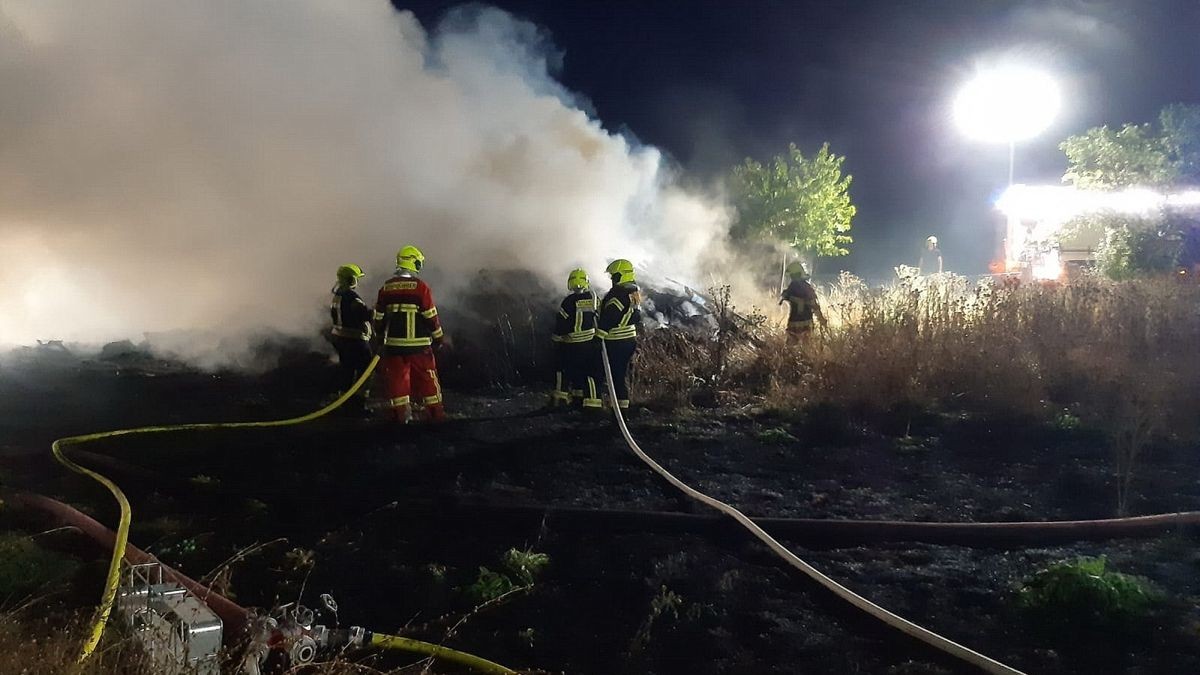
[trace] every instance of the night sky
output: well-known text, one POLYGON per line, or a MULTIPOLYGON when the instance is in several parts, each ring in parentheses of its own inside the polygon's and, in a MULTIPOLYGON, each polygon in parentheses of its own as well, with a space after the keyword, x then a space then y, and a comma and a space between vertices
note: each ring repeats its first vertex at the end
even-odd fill
MULTIPOLYGON (((824 273, 843 267, 872 278, 883 278, 896 263, 914 263, 925 235, 939 235, 949 271, 982 273, 992 255, 996 221, 990 203, 1007 182, 1007 148, 963 139, 951 123, 948 110, 956 88, 982 60, 1016 58, 1043 66, 1060 78, 1064 93, 1062 114, 1049 131, 1017 147, 1016 182, 1058 182, 1066 163, 1056 146, 1065 136, 1099 124, 1151 121, 1163 105, 1174 102, 1200 103, 1200 0, 1061 0, 1054 2, 1009 2, 997 0, 727 1, 500 0, 490 3, 544 27, 562 54, 561 82, 584 98, 607 129, 623 132, 665 151, 693 181, 710 181, 747 156, 767 159, 793 141, 809 152, 828 140, 855 179, 850 193, 858 206, 851 257, 823 264, 824 273)), ((395 0, 398 7, 412 10, 429 28, 456 2, 395 0)))

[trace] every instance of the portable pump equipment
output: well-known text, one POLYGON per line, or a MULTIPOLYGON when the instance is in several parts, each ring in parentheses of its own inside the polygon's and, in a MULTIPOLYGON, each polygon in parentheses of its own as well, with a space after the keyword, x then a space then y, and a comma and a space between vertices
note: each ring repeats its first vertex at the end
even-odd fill
POLYGON ((222 645, 223 622, 204 602, 178 583, 164 582, 162 568, 157 562, 130 566, 128 578, 118 591, 117 610, 153 667, 153 672, 163 675, 220 675, 219 653, 222 645))

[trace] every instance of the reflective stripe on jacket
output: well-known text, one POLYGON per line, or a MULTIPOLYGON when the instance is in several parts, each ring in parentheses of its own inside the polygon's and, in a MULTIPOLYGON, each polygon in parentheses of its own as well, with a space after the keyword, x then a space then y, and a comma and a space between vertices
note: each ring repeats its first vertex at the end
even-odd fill
POLYGON ((369 340, 371 336, 371 325, 372 313, 370 309, 353 289, 337 287, 333 289, 333 295, 330 307, 332 326, 331 332, 333 336, 352 339, 369 340))
POLYGON ((386 354, 411 354, 423 351, 442 339, 443 333, 429 286, 414 275, 403 273, 388 280, 379 291, 374 315, 379 332, 384 335, 383 343, 386 354))
POLYGON ((641 297, 639 288, 633 283, 615 285, 602 300, 596 333, 601 339, 611 341, 633 339, 637 337, 637 326, 641 319, 640 306, 641 297))
POLYGON ((556 314, 555 326, 552 341, 570 344, 590 342, 594 337, 596 332, 595 297, 590 291, 580 291, 567 296, 562 302, 556 314))

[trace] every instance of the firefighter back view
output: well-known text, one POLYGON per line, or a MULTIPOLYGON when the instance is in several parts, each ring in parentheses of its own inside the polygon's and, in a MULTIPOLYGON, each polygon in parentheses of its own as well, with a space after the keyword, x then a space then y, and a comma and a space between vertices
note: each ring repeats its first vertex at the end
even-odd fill
POLYGON ((386 281, 379 292, 375 308, 376 329, 382 336, 382 351, 380 363, 392 413, 396 421, 403 423, 410 419, 410 403, 421 403, 428 421, 438 422, 444 420, 444 410, 434 351, 443 342, 443 332, 429 286, 417 276, 423 266, 424 256, 420 250, 410 244, 397 253, 395 275, 386 281))
POLYGON ((824 325, 826 321, 818 301, 816 290, 808 280, 809 276, 803 264, 798 261, 789 264, 786 269, 790 282, 781 297, 780 304, 787 302, 789 306, 789 313, 787 325, 787 339, 789 344, 796 344, 806 339, 812 333, 814 317, 824 325))
POLYGON ((636 350, 637 336, 637 327, 641 319, 640 306, 640 290, 634 282, 634 267, 628 259, 616 259, 605 269, 612 281, 612 287, 602 301, 595 334, 601 339, 609 357, 612 379, 618 400, 614 403, 625 410, 629 407, 629 392, 627 378, 629 365, 636 350))
POLYGON ((551 405, 566 405, 577 402, 585 408, 601 408, 602 403, 597 386, 597 345, 595 341, 596 315, 595 311, 596 299, 590 288, 590 281, 585 270, 576 268, 568 275, 567 286, 570 292, 562 302, 555 316, 555 327, 552 338, 555 344, 557 362, 556 371, 556 385, 552 395, 551 405))
MULTIPOLYGON (((348 389, 362 374, 372 358, 370 343, 372 332, 372 312, 355 290, 359 279, 364 276, 363 270, 356 264, 344 264, 336 270, 336 284, 333 288, 330 312, 332 325, 330 339, 338 355, 343 374, 344 387, 348 389)), ((348 411, 365 411, 363 394, 359 393, 346 404, 348 411)))

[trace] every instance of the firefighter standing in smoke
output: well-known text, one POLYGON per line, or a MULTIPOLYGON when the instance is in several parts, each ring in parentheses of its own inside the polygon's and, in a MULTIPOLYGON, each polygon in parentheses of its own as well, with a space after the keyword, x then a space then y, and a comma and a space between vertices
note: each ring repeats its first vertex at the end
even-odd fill
MULTIPOLYGON (((372 312, 354 289, 364 273, 358 265, 348 264, 339 267, 336 272, 336 284, 333 289, 330 310, 332 326, 330 339, 339 357, 339 363, 345 375, 345 389, 349 388, 364 372, 372 357, 370 342, 372 334, 372 312)), ((360 392, 348 404, 358 409, 364 408, 364 395, 360 392)))
POLYGON ((595 365, 598 357, 595 339, 596 329, 595 296, 590 289, 590 281, 585 270, 576 268, 568 275, 567 286, 570 293, 562 302, 555 316, 555 326, 552 338, 555 345, 557 363, 555 388, 552 394, 552 405, 559 406, 577 402, 585 408, 599 408, 603 406, 598 391, 595 365))
POLYGON ((611 276, 612 287, 602 301, 595 334, 601 339, 609 357, 612 380, 618 399, 615 404, 624 409, 629 408, 629 393, 627 379, 628 368, 636 349, 637 337, 637 326, 641 318, 639 305, 641 300, 640 291, 634 281, 634 271, 632 263, 625 259, 616 259, 605 270, 611 276))
POLYGON ((787 302, 789 306, 789 313, 787 326, 788 344, 795 344, 805 339, 812 332, 814 316, 823 326, 827 323, 820 307, 815 289, 809 281, 809 276, 802 262, 796 261, 787 265, 786 272, 791 280, 781 297, 780 304, 787 302))
POLYGON ((410 416, 410 404, 417 401, 423 406, 427 420, 436 422, 444 420, 443 400, 433 351, 443 343, 443 332, 429 286, 417 276, 423 266, 424 256, 420 250, 410 244, 397 253, 395 276, 386 281, 379 292, 375 308, 376 329, 382 336, 382 355, 380 364, 392 411, 397 421, 406 422, 410 416))

